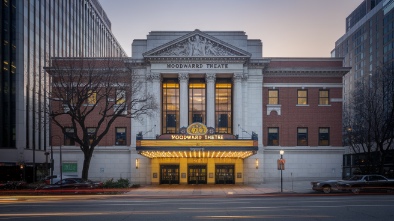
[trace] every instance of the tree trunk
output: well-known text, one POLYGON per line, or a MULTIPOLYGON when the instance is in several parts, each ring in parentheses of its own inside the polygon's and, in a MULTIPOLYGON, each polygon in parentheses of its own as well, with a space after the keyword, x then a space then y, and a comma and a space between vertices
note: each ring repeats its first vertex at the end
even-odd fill
POLYGON ((89 171, 90 163, 92 155, 93 154, 87 153, 84 152, 84 160, 83 164, 82 177, 84 179, 88 179, 88 175, 89 171))
POLYGON ((379 173, 382 175, 387 175, 383 172, 386 172, 384 171, 385 161, 385 154, 379 151, 379 173))

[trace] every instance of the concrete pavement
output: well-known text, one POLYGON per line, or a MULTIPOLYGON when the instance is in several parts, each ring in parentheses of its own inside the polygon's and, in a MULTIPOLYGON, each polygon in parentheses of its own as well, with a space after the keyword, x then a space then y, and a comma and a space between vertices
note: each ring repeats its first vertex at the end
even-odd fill
POLYGON ((283 193, 287 194, 294 193, 312 193, 314 192, 311 188, 310 180, 306 181, 297 181, 283 182, 283 188, 281 193, 281 188, 280 181, 276 182, 268 182, 260 184, 241 185, 235 184, 228 184, 226 185, 222 184, 216 185, 212 184, 190 185, 183 184, 161 185, 150 185, 142 186, 138 188, 134 188, 129 191, 124 195, 143 196, 216 196, 239 195, 251 195, 272 194, 283 193))

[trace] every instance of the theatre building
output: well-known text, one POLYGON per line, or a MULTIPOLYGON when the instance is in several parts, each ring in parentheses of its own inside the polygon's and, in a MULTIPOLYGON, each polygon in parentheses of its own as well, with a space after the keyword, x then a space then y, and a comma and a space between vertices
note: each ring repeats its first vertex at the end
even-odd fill
MULTIPOLYGON (((134 40, 132 44, 132 57, 125 60, 125 65, 132 68, 134 73, 146 79, 145 83, 146 91, 155 95, 159 108, 153 115, 140 120, 132 119, 124 125, 127 141, 122 145, 116 145, 116 123, 108 135, 108 139, 95 149, 90 167, 89 177, 93 179, 128 178, 132 183, 147 184, 241 184, 262 183, 266 181, 279 179, 278 161, 282 149, 285 165, 283 175, 284 179, 329 178, 340 178, 342 157, 344 150, 342 146, 342 76, 350 70, 343 67, 341 58, 263 58, 261 40, 248 38, 244 31, 204 31, 196 30, 191 32, 183 31, 151 31, 146 39, 134 40)), ((80 175, 83 163, 83 154, 76 146, 63 146, 62 163, 75 164, 76 170, 65 173, 80 175)), ((55 173, 59 166, 55 163, 55 173)), ((58 148, 54 148, 56 157, 58 148)))

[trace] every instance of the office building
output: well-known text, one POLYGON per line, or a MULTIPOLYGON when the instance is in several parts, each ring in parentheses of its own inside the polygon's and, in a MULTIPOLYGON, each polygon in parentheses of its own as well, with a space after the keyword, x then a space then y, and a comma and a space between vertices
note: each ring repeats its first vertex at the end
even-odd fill
POLYGON ((43 71, 43 67, 48 65, 50 57, 124 57, 125 53, 111 32, 111 23, 97 0, 2 0, 0 6, 1 15, 0 26, 1 31, 0 38, 0 122, 0 180, 12 180, 19 179, 22 174, 25 180, 31 181, 45 174, 48 160, 48 150, 54 137, 49 134, 49 120, 45 112, 48 106, 47 92, 50 82, 47 74, 43 71))
MULTIPOLYGON (((369 81, 375 72, 382 68, 392 68, 394 59, 394 1, 390 0, 364 0, 346 19, 346 33, 336 41, 334 50, 332 52, 332 57, 344 57, 344 67, 351 67, 350 72, 344 76, 343 80, 344 86, 343 91, 344 107, 346 108, 352 98, 352 93, 356 86, 357 82, 366 80, 369 81)), ((361 173, 365 173, 363 168, 368 168, 366 161, 368 157, 362 150, 355 151, 347 147, 343 162, 343 177, 349 177, 354 174, 361 173)), ((386 162, 383 174, 391 178, 394 174, 392 160, 394 155, 392 150, 386 153, 386 162)), ((378 162, 380 153, 373 151, 370 162, 378 162)), ((378 168, 375 173, 378 173, 378 168)))

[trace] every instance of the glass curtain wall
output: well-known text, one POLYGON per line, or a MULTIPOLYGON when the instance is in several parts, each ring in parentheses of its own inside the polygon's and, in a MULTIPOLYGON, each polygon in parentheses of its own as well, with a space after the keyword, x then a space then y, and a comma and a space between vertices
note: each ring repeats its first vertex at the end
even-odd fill
POLYGON ((15 147, 15 126, 16 122, 15 115, 16 110, 15 101, 15 83, 16 61, 16 4, 15 0, 4 0, 0 2, 0 28, 2 31, 0 34, 0 72, 1 70, 0 79, 0 148, 4 147, 5 148, 15 147))
POLYGON ((178 133, 179 131, 179 91, 180 93, 179 87, 179 83, 177 79, 164 79, 163 81, 162 92, 163 109, 162 118, 162 126, 163 124, 162 130, 163 134, 171 134, 178 133))
POLYGON ((216 133, 220 133, 231 134, 232 132, 232 87, 231 80, 229 79, 217 79, 215 91, 215 117, 216 121, 215 123, 216 133))

